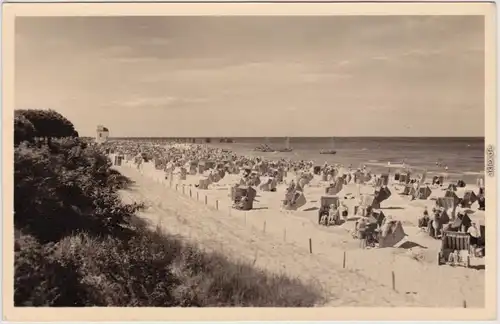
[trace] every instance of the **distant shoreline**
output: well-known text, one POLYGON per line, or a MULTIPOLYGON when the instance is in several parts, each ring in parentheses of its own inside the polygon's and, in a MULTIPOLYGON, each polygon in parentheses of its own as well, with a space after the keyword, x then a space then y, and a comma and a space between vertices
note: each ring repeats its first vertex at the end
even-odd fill
MULTIPOLYGON (((430 137, 426 136, 421 137, 419 136, 337 136, 331 135, 333 136, 295 136, 297 137, 288 136, 290 139, 331 139, 332 137, 342 139, 444 139, 463 140, 472 139, 476 140, 481 139, 485 139, 485 136, 434 136, 430 137)), ((278 139, 283 139, 287 137, 287 136, 262 136, 258 137, 244 136, 235 137, 227 136, 217 136, 213 137, 209 136, 191 137, 186 136, 176 137, 171 136, 163 137, 159 137, 155 136, 151 137, 143 136, 119 136, 117 137, 109 137, 109 140, 138 139, 163 139, 167 140, 182 139, 186 139, 193 138, 199 140, 203 140, 207 138, 214 140, 218 140, 223 138, 240 139, 278 139)), ((93 136, 87 136, 87 138, 93 138, 93 136)))

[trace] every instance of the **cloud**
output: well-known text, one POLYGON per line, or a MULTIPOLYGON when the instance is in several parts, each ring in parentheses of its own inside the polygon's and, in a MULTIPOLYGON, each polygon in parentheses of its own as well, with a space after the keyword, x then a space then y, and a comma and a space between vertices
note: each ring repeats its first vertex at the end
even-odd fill
POLYGON ((151 37, 153 38, 149 38, 145 39, 144 43, 155 46, 162 46, 169 45, 173 42, 169 39, 160 37, 151 37))
POLYGON ((326 118, 318 118, 304 131, 309 135, 334 129, 344 135, 363 135, 378 134, 383 128, 397 134, 418 134, 417 128, 422 127, 432 134, 445 133, 438 121, 451 110, 459 109, 474 126, 458 127, 449 134, 484 133, 484 21, 470 17, 350 17, 332 18, 274 17, 147 17, 40 19, 27 18, 20 31, 16 29, 16 101, 18 105, 34 103, 40 106, 61 109, 81 127, 93 132, 100 119, 117 134, 156 135, 199 133, 212 133, 221 116, 229 121, 226 132, 264 136, 283 121, 283 112, 288 111, 297 125, 316 114, 326 118), (244 114, 246 125, 256 125, 264 114, 269 128, 242 127, 239 120, 244 114), (206 121, 196 131, 185 125, 192 118, 206 121), (415 131, 409 132, 397 125, 412 121, 415 131), (167 131, 162 123, 167 117, 174 121, 167 131), (149 127, 136 127, 139 122, 149 127))
POLYGON ((118 63, 133 63, 131 64, 140 63, 151 62, 160 61, 161 59, 157 57, 115 57, 117 58, 113 58, 112 60, 118 63))
POLYGON ((374 60, 384 61, 389 60, 389 57, 384 55, 380 55, 372 57, 373 61, 374 60))
POLYGON ((149 106, 150 107, 165 106, 170 105, 176 102, 178 100, 174 97, 157 97, 155 98, 138 98, 127 101, 121 102, 120 105, 126 107, 133 107, 131 108, 140 107, 145 107, 149 106))
POLYGON ((113 106, 127 108, 148 108, 171 107, 183 104, 190 104, 203 103, 209 100, 205 98, 179 98, 171 96, 166 96, 164 97, 147 97, 133 98, 128 100, 116 101, 116 100, 109 103, 107 106, 113 106))
POLYGON ((127 54, 133 54, 134 52, 132 47, 124 45, 115 45, 111 46, 105 47, 99 50, 98 54, 102 57, 108 58, 113 57, 119 56, 127 54))
POLYGON ((425 49, 427 50, 419 49, 414 49, 403 53, 402 56, 415 56, 426 57, 438 55, 442 54, 442 51, 440 50, 435 50, 425 49))

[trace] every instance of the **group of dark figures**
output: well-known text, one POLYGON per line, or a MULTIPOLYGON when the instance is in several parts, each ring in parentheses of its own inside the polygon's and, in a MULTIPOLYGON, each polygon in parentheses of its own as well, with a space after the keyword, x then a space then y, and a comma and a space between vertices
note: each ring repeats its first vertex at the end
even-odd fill
POLYGON ((380 229, 384 224, 387 220, 385 216, 381 211, 375 212, 371 206, 367 206, 365 210, 365 217, 360 218, 355 224, 354 232, 353 236, 359 239, 363 248, 369 246, 374 248, 379 241, 380 229))
POLYGON ((432 238, 439 239, 443 237, 445 232, 458 232, 467 233, 470 238, 470 244, 473 251, 477 251, 479 248, 481 254, 484 255, 485 238, 484 237, 484 226, 479 226, 479 230, 476 223, 472 222, 465 209, 464 209, 460 203, 455 210, 456 216, 455 218, 450 220, 448 213, 443 207, 434 207, 432 210, 432 216, 429 215, 427 208, 424 210, 423 215, 418 222, 418 227, 424 229, 432 238))

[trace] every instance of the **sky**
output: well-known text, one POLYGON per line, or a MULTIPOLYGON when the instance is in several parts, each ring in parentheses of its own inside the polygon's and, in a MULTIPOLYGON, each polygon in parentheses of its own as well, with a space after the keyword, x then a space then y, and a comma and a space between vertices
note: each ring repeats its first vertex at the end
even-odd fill
POLYGON ((16 17, 15 92, 16 109, 55 109, 71 120, 81 136, 95 136, 97 124, 109 127, 111 137, 287 136, 484 136, 484 20, 482 16, 319 16, 175 17, 16 17))

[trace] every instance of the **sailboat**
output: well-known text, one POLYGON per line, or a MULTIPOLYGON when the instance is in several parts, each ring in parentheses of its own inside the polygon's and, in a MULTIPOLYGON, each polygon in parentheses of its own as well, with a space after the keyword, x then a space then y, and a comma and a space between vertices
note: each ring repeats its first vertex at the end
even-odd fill
POLYGON ((292 152, 293 150, 290 146, 290 138, 288 137, 286 137, 285 143, 285 147, 283 148, 277 149, 276 152, 292 152))
POLYGON ((334 140, 332 137, 332 145, 331 143, 332 147, 331 149, 322 150, 321 149, 320 154, 336 154, 337 152, 334 148, 334 140))

